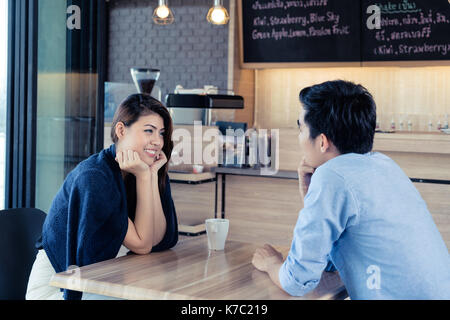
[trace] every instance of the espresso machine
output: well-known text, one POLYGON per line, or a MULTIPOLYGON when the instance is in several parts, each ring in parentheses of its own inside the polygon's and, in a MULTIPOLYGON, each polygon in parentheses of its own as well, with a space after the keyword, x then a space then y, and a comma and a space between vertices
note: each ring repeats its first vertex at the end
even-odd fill
MULTIPOLYGON (((244 100, 242 96, 232 94, 219 94, 217 88, 212 86, 204 86, 204 88, 194 89, 186 89, 179 85, 175 89, 175 93, 169 93, 166 97, 166 105, 172 113, 177 113, 188 118, 192 118, 187 114, 190 114, 198 118, 197 120, 202 120, 202 124, 208 126, 212 125, 212 109, 244 109, 244 100)), ((175 115, 175 119, 180 118, 175 115)))

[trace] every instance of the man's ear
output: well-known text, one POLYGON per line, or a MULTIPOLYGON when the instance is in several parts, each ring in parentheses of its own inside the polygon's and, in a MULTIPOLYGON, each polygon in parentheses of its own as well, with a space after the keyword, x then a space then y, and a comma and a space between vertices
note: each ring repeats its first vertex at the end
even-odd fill
POLYGON ((118 139, 122 139, 123 138, 125 134, 126 128, 123 122, 117 122, 117 123, 115 127, 115 133, 118 139))
POLYGON ((331 146, 331 141, 322 133, 320 136, 320 151, 323 153, 327 152, 331 146))

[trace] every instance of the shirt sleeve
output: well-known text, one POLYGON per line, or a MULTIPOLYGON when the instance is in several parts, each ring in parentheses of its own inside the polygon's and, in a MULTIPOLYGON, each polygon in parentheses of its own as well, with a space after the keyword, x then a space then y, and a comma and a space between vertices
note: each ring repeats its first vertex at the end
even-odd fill
POLYGON ((292 296, 302 296, 315 288, 319 282, 323 271, 331 268, 329 258, 333 244, 348 227, 357 224, 359 215, 357 203, 352 192, 340 175, 327 168, 319 168, 313 175, 309 189, 304 201, 304 207, 300 212, 295 228, 291 248, 288 255, 279 272, 279 280, 284 290, 292 296))

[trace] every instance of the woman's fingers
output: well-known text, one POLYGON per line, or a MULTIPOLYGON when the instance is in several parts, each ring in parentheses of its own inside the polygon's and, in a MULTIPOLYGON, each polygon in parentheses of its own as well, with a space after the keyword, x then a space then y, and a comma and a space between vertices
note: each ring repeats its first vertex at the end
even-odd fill
POLYGON ((166 162, 167 160, 167 158, 164 152, 162 151, 160 151, 159 155, 158 160, 163 160, 161 161, 166 162))
POLYGON ((135 162, 140 160, 139 154, 135 151, 131 150, 127 150, 125 151, 121 151, 117 152, 116 156, 116 160, 122 168, 123 167, 127 167, 133 165, 135 162))
POLYGON ((133 163, 140 160, 140 158, 138 152, 131 150, 127 150, 123 152, 118 152, 118 155, 117 153, 119 160, 119 154, 122 155, 121 160, 121 162, 128 164, 133 163))
POLYGON ((132 150, 127 150, 127 154, 128 156, 127 161, 130 162, 134 161, 134 151, 132 150))
POLYGON ((149 166, 143 161, 142 161, 138 152, 133 150, 125 150, 121 152, 117 152, 116 156, 116 160, 119 165, 121 170, 130 173, 134 174, 136 177, 149 172, 149 166))
POLYGON ((119 164, 123 163, 123 153, 121 152, 117 152, 116 156, 116 160, 119 164))
POLYGON ((134 151, 133 154, 133 161, 139 162, 141 160, 139 155, 138 152, 134 151))
POLYGON ((155 161, 154 162, 151 166, 153 172, 157 173, 161 167, 162 168, 167 162, 167 158, 164 152, 161 150, 157 157, 155 157, 155 161))

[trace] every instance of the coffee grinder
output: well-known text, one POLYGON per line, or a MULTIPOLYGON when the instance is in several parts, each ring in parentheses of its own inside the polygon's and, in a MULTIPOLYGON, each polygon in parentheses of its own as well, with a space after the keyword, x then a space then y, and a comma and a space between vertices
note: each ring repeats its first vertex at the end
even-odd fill
POLYGON ((145 93, 151 95, 158 100, 161 101, 161 91, 159 87, 154 85, 159 78, 160 74, 160 69, 142 68, 131 68, 130 70, 132 77, 134 83, 139 93, 145 93))

